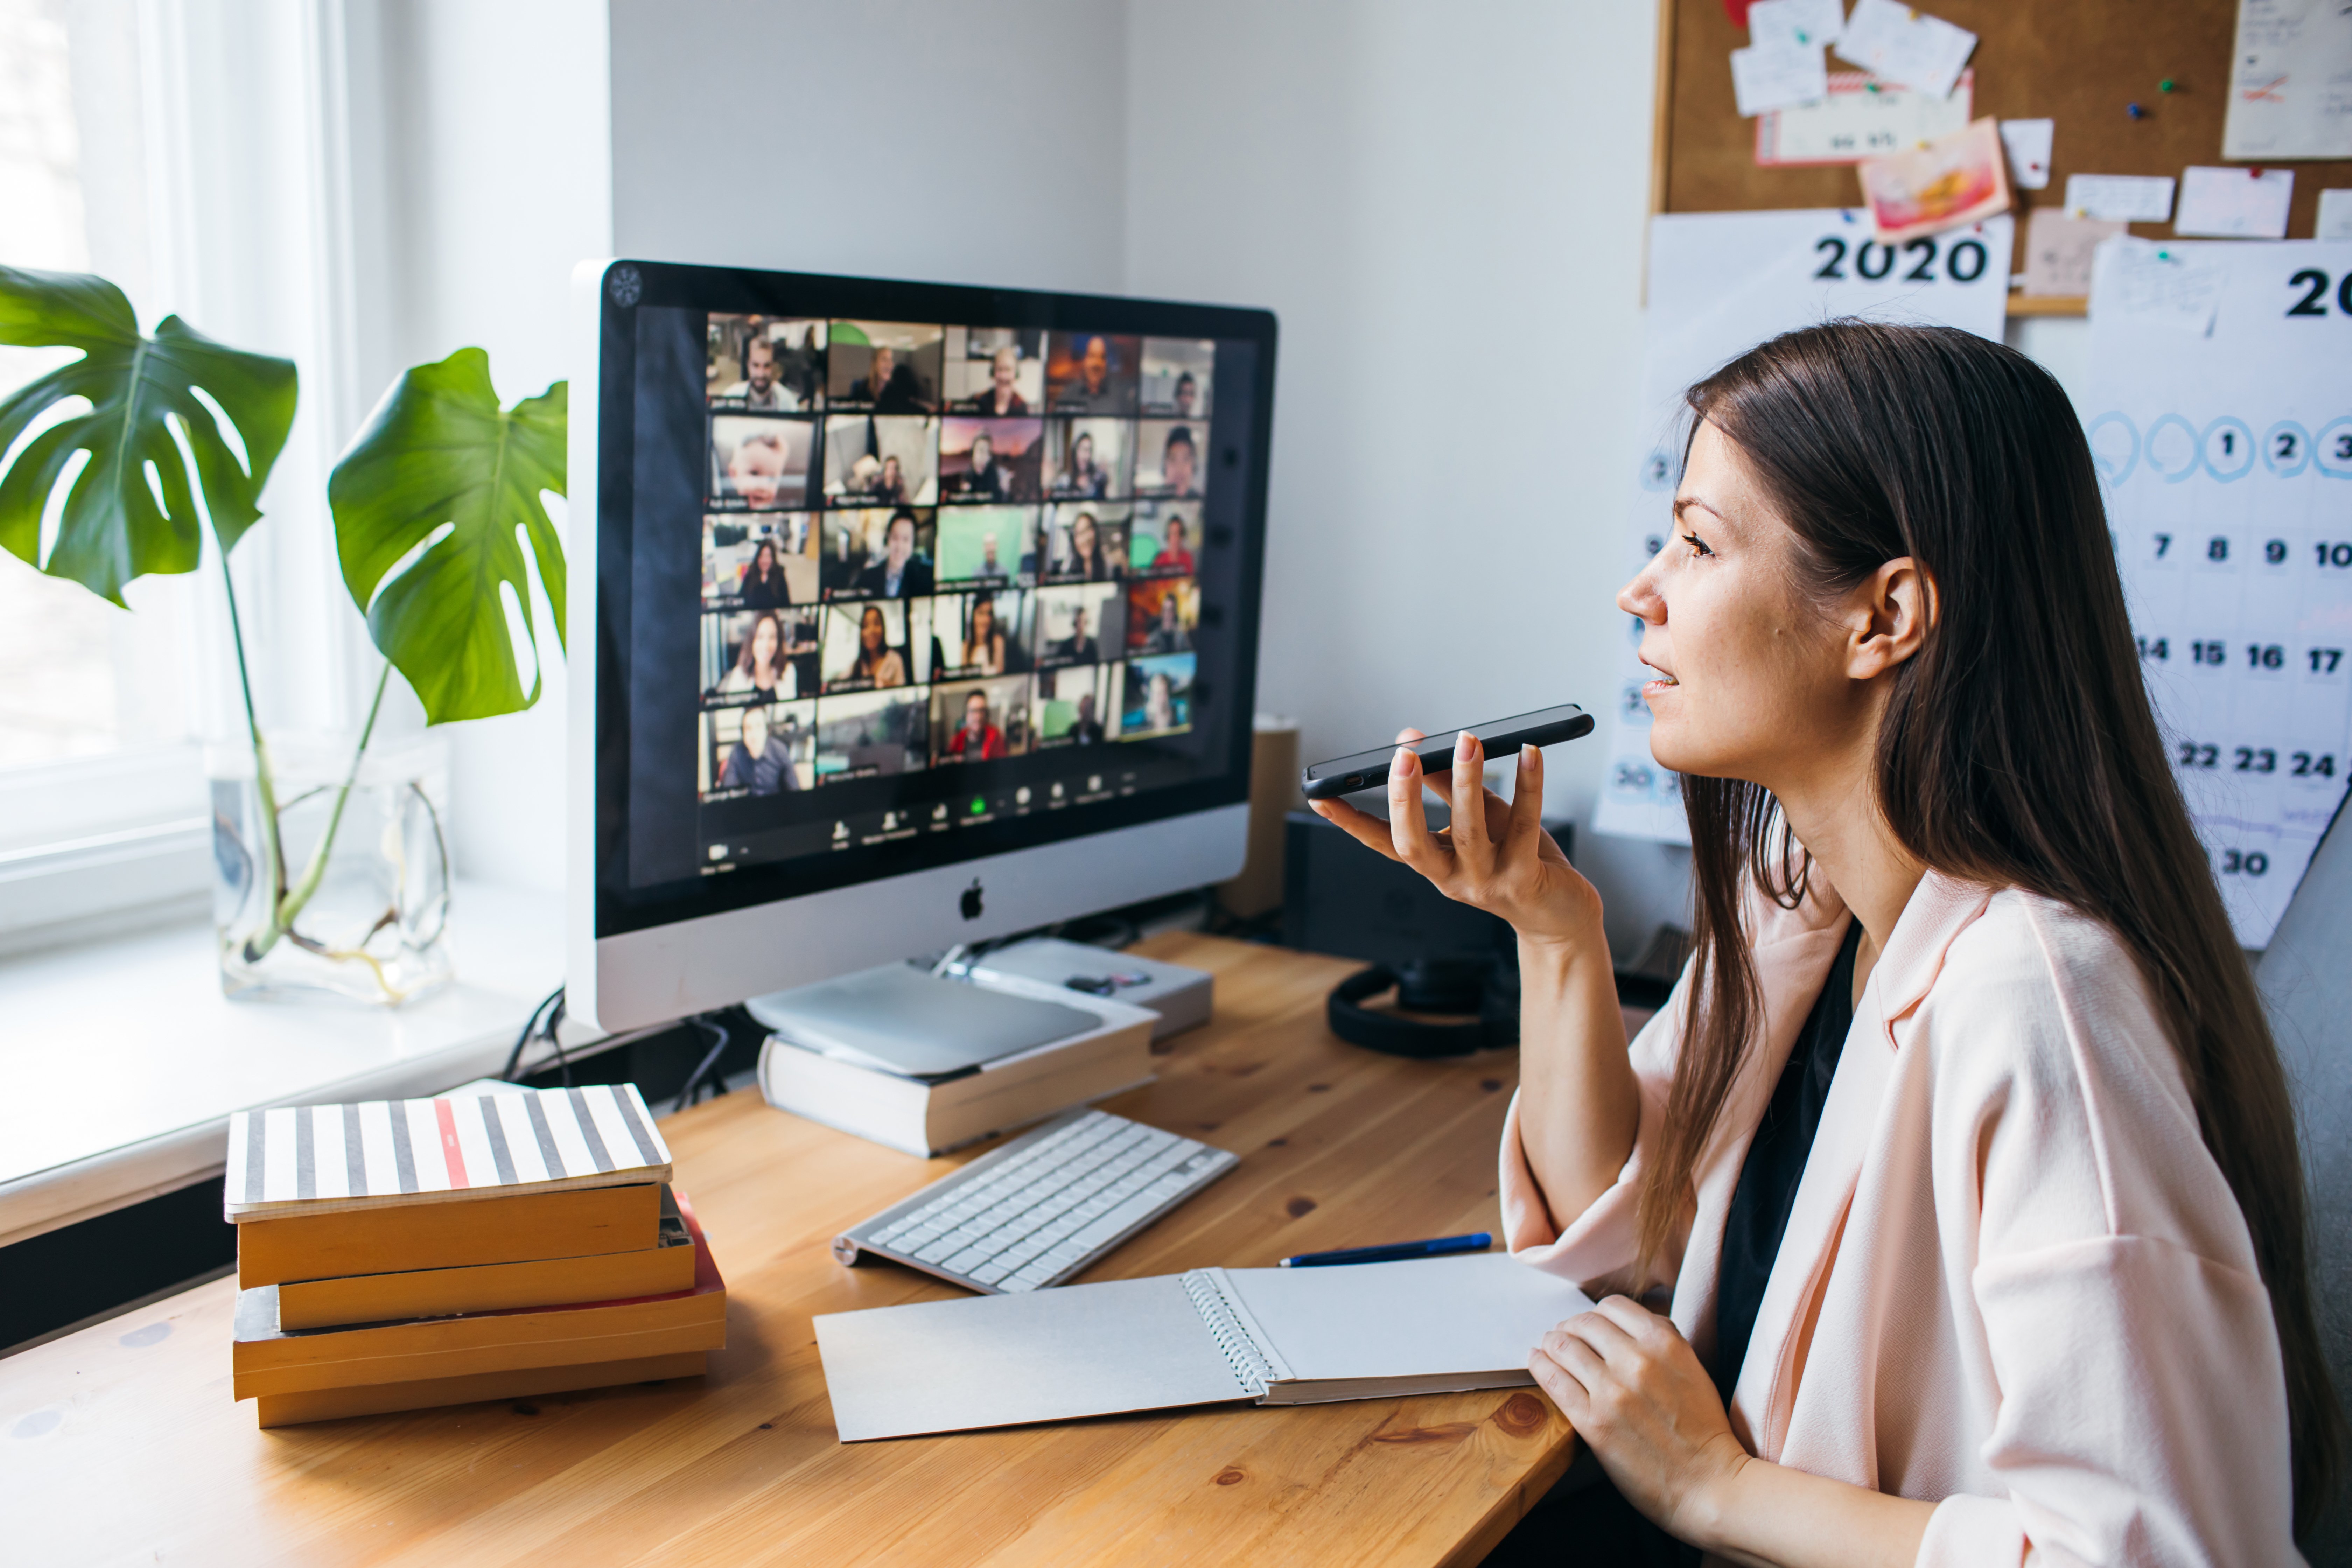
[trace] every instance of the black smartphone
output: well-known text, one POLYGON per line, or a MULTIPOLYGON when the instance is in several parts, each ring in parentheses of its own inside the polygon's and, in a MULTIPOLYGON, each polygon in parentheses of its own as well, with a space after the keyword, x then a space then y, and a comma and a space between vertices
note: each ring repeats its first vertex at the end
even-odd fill
MULTIPOLYGON (((1576 704, 1567 704, 1466 728, 1482 742, 1489 760, 1515 753, 1527 745, 1540 746, 1580 737, 1593 730, 1594 719, 1576 704)), ((1309 800, 1336 798, 1386 782, 1397 747, 1392 745, 1312 764, 1302 773, 1302 791, 1309 800)), ((1461 729, 1435 733, 1410 745, 1427 771, 1449 769, 1461 729)))

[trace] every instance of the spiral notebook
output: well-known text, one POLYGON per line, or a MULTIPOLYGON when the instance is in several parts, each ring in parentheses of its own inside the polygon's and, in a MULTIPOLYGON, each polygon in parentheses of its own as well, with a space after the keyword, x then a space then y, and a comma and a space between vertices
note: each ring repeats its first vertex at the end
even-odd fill
POLYGON ((845 1442, 1061 1420, 1213 1403, 1299 1404, 1531 1384, 1528 1358, 1545 1331, 1593 1305, 1575 1286, 1497 1253, 1345 1267, 1225 1270, 1221 1268, 819 1316, 814 1321, 839 1438, 845 1442))

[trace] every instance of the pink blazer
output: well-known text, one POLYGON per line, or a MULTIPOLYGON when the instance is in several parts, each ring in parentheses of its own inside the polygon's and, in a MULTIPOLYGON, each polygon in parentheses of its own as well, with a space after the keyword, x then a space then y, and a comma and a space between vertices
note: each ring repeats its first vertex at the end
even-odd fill
MULTIPOLYGON (((1729 1406, 1735 1432, 1759 1458, 1904 1497, 1937 1500, 1919 1563, 2293 1563, 2288 1426, 2281 1353, 2242 1214, 2202 1141, 2183 1080, 2133 960, 2109 931, 2063 905, 1929 874, 1910 900, 1858 1005, 1729 1406)), ((1513 1254, 1598 1293, 1672 1288, 1671 1318, 1710 1361, 1722 1232, 1742 1160, 1770 1092, 1841 943, 1849 916, 1816 874, 1814 897, 1794 912, 1755 899, 1749 919, 1766 1032, 1696 1168, 1696 1212, 1678 1255, 1633 1280, 1637 1200, 1667 1099, 1689 974, 1631 1047, 1642 1090, 1640 1133, 1616 1184, 1559 1228, 1527 1163, 1514 1101, 1500 1155, 1503 1218, 1513 1254)))

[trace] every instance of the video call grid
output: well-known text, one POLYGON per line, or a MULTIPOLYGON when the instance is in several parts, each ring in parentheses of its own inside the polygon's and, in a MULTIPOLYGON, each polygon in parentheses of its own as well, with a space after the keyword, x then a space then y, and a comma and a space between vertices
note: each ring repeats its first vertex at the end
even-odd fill
POLYGON ((1191 728, 1202 461, 1213 389, 1214 343, 1104 334, 713 314, 709 317, 709 508, 703 521, 702 708, 698 789, 707 803, 1066 747, 1179 733, 1191 728))

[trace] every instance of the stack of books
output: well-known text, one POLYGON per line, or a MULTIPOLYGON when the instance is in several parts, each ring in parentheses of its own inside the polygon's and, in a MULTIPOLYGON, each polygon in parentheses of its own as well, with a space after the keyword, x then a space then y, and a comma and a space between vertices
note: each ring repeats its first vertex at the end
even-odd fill
POLYGON ((707 1351, 724 1347, 725 1288, 686 1194, 670 1185, 671 1156, 635 1086, 622 1083, 566 1089, 457 1092, 443 1098, 237 1112, 230 1121, 225 1214, 237 1226, 239 1296, 234 1331, 234 1396, 256 1399, 262 1426, 701 1374, 707 1351))

